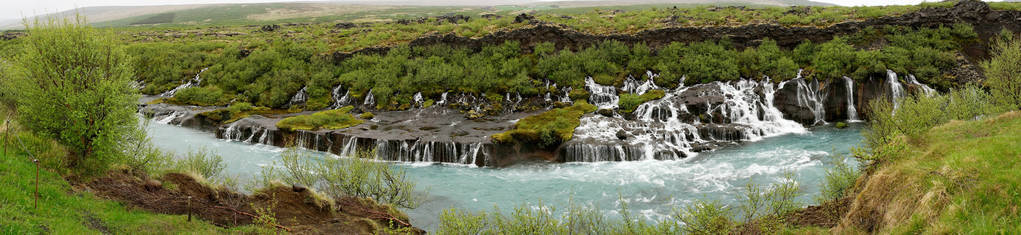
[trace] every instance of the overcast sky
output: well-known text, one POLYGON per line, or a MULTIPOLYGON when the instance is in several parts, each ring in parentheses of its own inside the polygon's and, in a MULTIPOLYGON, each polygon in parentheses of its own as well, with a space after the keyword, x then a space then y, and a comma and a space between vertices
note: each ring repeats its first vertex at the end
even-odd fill
MULTIPOLYGON (((73 9, 77 7, 102 6, 127 6, 150 5, 185 4, 212 3, 232 3, 255 2, 276 2, 293 1, 291 0, 3 0, 3 6, 0 10, 0 19, 16 19, 24 17, 57 12, 73 9)), ((815 0, 821 2, 825 2, 848 6, 871 5, 891 5, 916 4, 922 2, 922 0, 815 0)), ((417 1, 431 1, 429 0, 406 0, 410 2, 417 1)), ((535 0, 538 1, 556 1, 554 0, 535 0)))

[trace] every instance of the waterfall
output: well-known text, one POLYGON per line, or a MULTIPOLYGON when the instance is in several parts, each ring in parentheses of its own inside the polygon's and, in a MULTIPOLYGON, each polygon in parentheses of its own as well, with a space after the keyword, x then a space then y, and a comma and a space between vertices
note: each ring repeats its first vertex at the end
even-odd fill
POLYGON ((619 99, 617 95, 616 89, 613 85, 607 86, 601 85, 595 82, 591 77, 587 77, 585 81, 586 83, 586 87, 591 93, 589 100, 591 104, 595 105, 601 109, 612 109, 617 108, 619 99))
POLYGON ((160 95, 162 97, 171 97, 175 95, 179 90, 191 87, 195 87, 200 85, 202 80, 200 76, 203 72, 204 72, 209 68, 203 68, 197 73, 193 79, 169 91, 165 92, 160 95))
POLYGON ((888 83, 890 87, 891 91, 891 96, 895 111, 899 107, 900 101, 904 95, 905 91, 902 85, 898 80, 897 74, 891 70, 887 70, 887 75, 888 83))
POLYGON ((441 94, 441 99, 435 104, 440 105, 446 105, 447 101, 447 98, 448 92, 445 92, 441 94))
POLYGON ((263 128, 263 133, 259 140, 260 145, 261 144, 268 145, 272 145, 272 136, 268 128, 263 128))
POLYGON ((422 92, 416 92, 413 96, 413 103, 419 107, 423 107, 425 102, 421 93, 422 92))
POLYGON ((654 78, 658 76, 653 74, 652 75, 651 71, 647 71, 647 75, 648 79, 644 80, 644 82, 640 82, 632 77, 630 76, 625 80, 621 90, 627 92, 639 95, 641 95, 649 91, 649 90, 660 89, 654 82, 654 78))
POLYGON ((845 82, 847 93, 847 99, 846 103, 847 107, 847 121, 852 122, 858 122, 862 121, 858 118, 858 114, 855 107, 854 100, 854 90, 853 81, 851 78, 844 76, 843 79, 845 82))
POLYGON ((288 106, 298 105, 302 105, 306 102, 308 97, 307 92, 307 87, 302 87, 290 100, 288 104, 288 106))
POLYGON ((340 94, 340 90, 342 89, 342 85, 338 85, 331 91, 332 98, 334 102, 328 109, 337 109, 342 107, 350 103, 350 91, 345 91, 343 95, 340 94))
POLYGON ((913 75, 909 74, 908 77, 908 82, 913 85, 921 89, 926 96, 931 96, 935 94, 936 90, 928 86, 917 81, 916 77, 913 75))
POLYGON ((169 124, 175 120, 182 117, 186 115, 186 111, 173 111, 168 115, 164 117, 157 120, 156 121, 157 123, 164 124, 169 124))
POLYGON ((821 96, 820 97, 818 86, 819 88, 818 81, 814 80, 811 86, 807 84, 805 78, 800 77, 800 72, 797 78, 781 82, 779 85, 779 89, 783 89, 789 82, 794 82, 796 86, 796 100, 799 107, 806 107, 812 112, 814 124, 825 123, 825 111, 821 96))
POLYGON ((717 82, 689 87, 682 86, 667 93, 664 98, 643 103, 634 112, 635 120, 629 120, 605 117, 600 115, 587 115, 581 119, 581 125, 575 130, 575 138, 564 147, 564 161, 623 161, 646 160, 671 160, 694 156, 708 144, 715 142, 754 141, 767 137, 791 133, 803 133, 807 131, 801 124, 783 118, 782 113, 773 104, 775 90, 773 84, 766 80, 759 82, 747 80, 730 83, 717 82), (697 119, 690 123, 682 122, 682 116, 697 116, 699 113, 690 113, 685 102, 688 97, 712 96, 723 101, 711 103, 709 109, 718 111, 730 124, 700 124, 697 119))
POLYGON ((223 139, 230 141, 240 141, 241 136, 242 134, 240 130, 239 130, 237 126, 239 122, 234 122, 227 126, 227 127, 223 132, 223 139))
POLYGON ((364 105, 374 106, 375 104, 374 96, 373 93, 373 89, 371 89, 366 93, 365 98, 363 104, 364 105))

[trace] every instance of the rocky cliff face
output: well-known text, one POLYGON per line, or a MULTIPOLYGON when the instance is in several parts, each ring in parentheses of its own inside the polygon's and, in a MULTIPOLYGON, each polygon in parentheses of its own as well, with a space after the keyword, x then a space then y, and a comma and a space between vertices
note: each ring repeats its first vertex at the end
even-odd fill
MULTIPOLYGON (((817 42, 828 41, 834 36, 854 33, 869 27, 886 25, 918 27, 935 27, 960 23, 967 23, 973 25, 980 38, 986 39, 999 33, 1002 28, 1021 32, 1021 11, 993 11, 988 4, 975 0, 963 0, 949 8, 926 8, 903 15, 882 17, 863 21, 855 21, 840 23, 825 27, 788 27, 770 24, 757 24, 734 27, 670 27, 644 31, 634 34, 593 35, 576 31, 566 26, 531 20, 527 20, 533 26, 521 29, 498 32, 478 38, 460 37, 453 34, 427 36, 411 41, 408 45, 412 47, 440 44, 455 45, 478 49, 485 45, 499 44, 509 40, 519 41, 523 48, 528 49, 541 42, 553 42, 560 48, 572 48, 577 49, 606 40, 615 40, 630 44, 642 42, 653 48, 658 48, 673 42, 694 42, 727 38, 738 47, 752 46, 757 45, 762 38, 771 38, 784 47, 793 47, 805 40, 817 42)), ((390 47, 373 47, 350 52, 336 52, 331 55, 335 62, 339 62, 357 54, 376 54, 389 52, 390 47)), ((978 48, 965 54, 970 57, 984 57, 984 48, 978 48)))

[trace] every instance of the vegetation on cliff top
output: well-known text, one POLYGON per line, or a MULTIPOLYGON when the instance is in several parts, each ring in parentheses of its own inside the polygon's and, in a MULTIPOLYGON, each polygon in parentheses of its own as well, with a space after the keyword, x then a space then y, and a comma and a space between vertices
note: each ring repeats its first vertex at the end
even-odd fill
POLYGON ((349 113, 353 108, 352 106, 348 106, 338 109, 322 111, 311 114, 288 117, 281 120, 275 125, 279 128, 292 131, 299 130, 319 130, 323 129, 328 130, 333 130, 342 129, 360 124, 364 121, 355 117, 349 113))
POLYGON ((575 128, 580 125, 580 119, 582 115, 595 111, 597 107, 584 101, 579 100, 569 107, 559 108, 553 109, 540 114, 527 117, 521 119, 515 124, 514 129, 501 133, 495 134, 491 137, 495 142, 506 143, 519 142, 529 144, 534 144, 540 147, 545 148, 555 147, 571 139, 575 128))

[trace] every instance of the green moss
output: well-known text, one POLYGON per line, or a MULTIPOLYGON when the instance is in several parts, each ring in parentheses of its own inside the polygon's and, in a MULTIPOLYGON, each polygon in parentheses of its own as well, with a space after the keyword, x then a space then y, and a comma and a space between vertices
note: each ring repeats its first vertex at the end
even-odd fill
POLYGON ((843 129, 848 127, 848 124, 844 122, 837 122, 835 125, 836 128, 843 129))
POLYGON ((618 107, 619 105, 619 111, 623 113, 632 113, 637 107, 643 103, 653 100, 660 99, 665 96, 665 92, 662 90, 651 90, 642 95, 628 94, 622 94, 620 97, 618 107))
POLYGON ((359 117, 363 119, 370 119, 374 118, 374 114, 370 112, 366 112, 359 115, 359 117))
POLYGON ((506 132, 493 135, 492 137, 495 142, 502 143, 509 143, 516 142, 534 144, 544 148, 554 147, 571 139, 575 128, 580 125, 580 119, 582 115, 595 111, 597 107, 580 100, 573 105, 569 107, 553 109, 537 115, 527 117, 520 120, 516 123, 514 129, 506 132))
POLYGON ((254 115, 275 115, 279 114, 294 113, 287 110, 276 110, 265 107, 257 107, 245 102, 238 102, 240 103, 235 103, 226 108, 200 113, 198 115, 216 123, 221 124, 227 124, 254 115))
POLYGON ((353 109, 353 106, 347 106, 340 109, 323 111, 308 115, 304 115, 285 118, 277 123, 277 127, 281 129, 292 130, 314 130, 327 129, 331 130, 342 129, 360 124, 364 121, 355 117, 348 112, 353 109))
POLYGON ((423 108, 427 108, 432 106, 433 104, 434 106, 435 101, 431 99, 428 99, 424 102, 423 107, 423 108))

